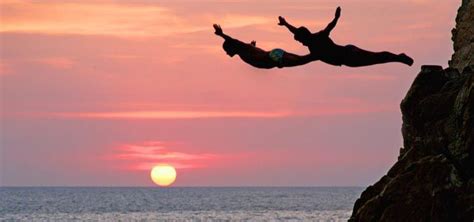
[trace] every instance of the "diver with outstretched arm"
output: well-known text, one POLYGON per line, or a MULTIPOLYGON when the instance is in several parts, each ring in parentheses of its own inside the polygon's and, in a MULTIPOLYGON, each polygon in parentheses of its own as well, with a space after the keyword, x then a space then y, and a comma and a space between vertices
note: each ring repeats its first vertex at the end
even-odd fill
POLYGON ((223 48, 230 57, 232 57, 237 54, 243 61, 255 67, 259 68, 268 69, 276 67, 280 68, 297 66, 305 64, 315 60, 310 54, 304 56, 300 56, 295 54, 289 53, 281 49, 274 49, 270 51, 266 51, 260 48, 256 47, 256 43, 257 42, 253 41, 249 44, 233 38, 223 33, 222 28, 218 25, 214 23, 215 34, 223 38, 224 38, 223 48))
POLYGON ((345 65, 351 67, 358 67, 393 62, 403 63, 410 66, 413 64, 413 59, 403 53, 397 55, 393 53, 385 51, 381 52, 373 52, 361 49, 353 45, 340 46, 334 43, 329 36, 331 31, 333 30, 336 25, 341 14, 341 9, 339 6, 336 10, 334 19, 328 24, 326 28, 316 33, 312 33, 304 26, 297 28, 289 23, 281 16, 279 16, 279 21, 278 25, 285 26, 288 30, 294 34, 294 39, 300 42, 304 45, 308 47, 315 60, 320 60, 329 64, 338 66, 345 65))

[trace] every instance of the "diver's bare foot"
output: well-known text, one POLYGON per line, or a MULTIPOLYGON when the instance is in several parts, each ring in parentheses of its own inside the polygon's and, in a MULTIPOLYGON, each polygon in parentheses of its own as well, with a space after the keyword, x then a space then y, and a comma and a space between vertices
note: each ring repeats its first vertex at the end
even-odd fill
POLYGON ((401 54, 399 54, 400 58, 400 61, 405 64, 411 66, 413 65, 414 61, 412 58, 403 53, 401 54))

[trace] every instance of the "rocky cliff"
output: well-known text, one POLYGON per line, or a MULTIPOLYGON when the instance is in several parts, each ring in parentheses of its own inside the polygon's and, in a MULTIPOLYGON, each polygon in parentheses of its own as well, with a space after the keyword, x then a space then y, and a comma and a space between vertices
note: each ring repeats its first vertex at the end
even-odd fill
POLYGON ((456 68, 461 72, 465 66, 474 65, 474 5, 474 1, 470 0, 462 0, 462 4, 458 11, 456 19, 456 27, 452 31, 452 36, 453 44, 455 52, 452 57, 451 61, 449 63, 450 67, 456 68))
POLYGON ((401 104, 403 119, 402 133, 404 140, 404 148, 400 148, 400 154, 396 163, 379 181, 365 190, 355 204, 350 221, 474 221, 474 54, 474 0, 463 0, 456 19, 456 27, 453 31, 453 39, 455 52, 448 68, 444 69, 440 66, 423 66, 401 104))

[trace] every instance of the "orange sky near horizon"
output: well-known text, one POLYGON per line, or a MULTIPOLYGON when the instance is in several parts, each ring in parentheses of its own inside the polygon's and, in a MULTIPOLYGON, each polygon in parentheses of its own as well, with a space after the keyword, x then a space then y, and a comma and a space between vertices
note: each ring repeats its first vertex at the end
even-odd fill
POLYGON ((206 186, 279 185, 284 186, 367 185, 379 178, 395 161, 402 143, 399 104, 422 64, 446 65, 452 53, 451 32, 459 3, 448 0, 437 1, 423 0, 379 1, 372 0, 336 1, 293 1, 207 0, 203 1, 101 0, 68 1, 50 0, 5 0, 0 2, 0 67, 1 101, 0 186, 70 185, 75 186, 150 186, 149 171, 154 164, 169 163, 176 167, 179 175, 175 186, 206 186), (220 23, 225 33, 246 42, 257 40, 257 46, 267 50, 278 47, 300 55, 308 53, 307 49, 294 40, 287 30, 277 25, 279 15, 285 16, 290 23, 306 26, 316 32, 333 19, 336 6, 342 6, 342 15, 331 36, 340 45, 351 44, 373 51, 405 52, 416 60, 413 68, 394 63, 360 68, 336 67, 318 61, 296 68, 264 70, 252 68, 236 57, 229 58, 222 49, 222 39, 213 34, 212 24, 220 23))

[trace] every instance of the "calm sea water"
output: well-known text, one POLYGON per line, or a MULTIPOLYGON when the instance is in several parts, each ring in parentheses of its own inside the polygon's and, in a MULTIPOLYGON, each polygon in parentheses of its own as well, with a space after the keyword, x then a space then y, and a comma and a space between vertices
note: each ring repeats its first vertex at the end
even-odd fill
POLYGON ((0 188, 0 220, 46 221, 83 220, 106 221, 149 221, 246 221, 346 221, 350 216, 353 205, 364 188, 352 187, 277 188, 273 187, 200 188, 66 188, 42 188, 0 188))

